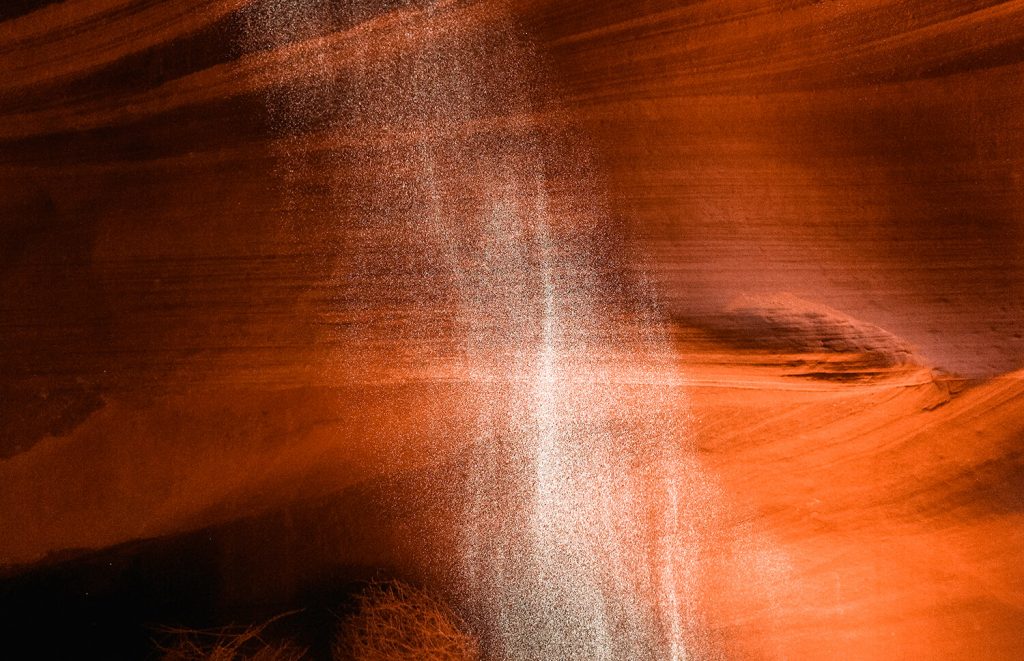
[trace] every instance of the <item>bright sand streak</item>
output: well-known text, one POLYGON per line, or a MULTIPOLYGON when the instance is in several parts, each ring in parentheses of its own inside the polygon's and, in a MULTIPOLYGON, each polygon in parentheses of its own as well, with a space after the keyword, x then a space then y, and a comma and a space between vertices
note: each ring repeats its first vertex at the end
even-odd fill
POLYGON ((373 343, 385 334, 402 335, 411 343, 448 333, 455 348, 447 360, 468 385, 475 428, 468 481, 461 487, 463 551, 455 569, 463 584, 464 603, 493 657, 513 659, 685 659, 697 642, 697 620, 686 597, 696 575, 697 526, 680 524, 707 495, 704 481, 686 454, 681 394, 670 347, 646 290, 625 268, 586 155, 569 132, 540 122, 533 108, 545 87, 535 56, 506 16, 482 3, 445 3, 375 14, 371 2, 350 6, 343 17, 328 3, 277 0, 250 14, 250 48, 279 46, 277 66, 282 80, 301 80, 271 94, 270 105, 282 134, 283 155, 291 170, 311 169, 307 133, 316 130, 322 176, 336 191, 335 207, 357 210, 346 240, 364 256, 359 267, 346 273, 349 304, 354 309, 386 299, 415 318, 376 319, 354 334, 353 342, 373 343), (307 43, 298 57, 281 48, 298 27, 328 32, 342 24, 341 31, 307 43), (435 308, 455 311, 442 321, 430 315, 435 308))

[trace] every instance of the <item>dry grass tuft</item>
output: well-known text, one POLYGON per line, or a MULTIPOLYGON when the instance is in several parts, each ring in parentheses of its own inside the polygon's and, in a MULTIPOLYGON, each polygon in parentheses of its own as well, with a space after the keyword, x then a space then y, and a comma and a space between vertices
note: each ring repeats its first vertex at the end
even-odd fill
POLYGON ((232 627, 210 630, 196 630, 180 628, 166 628, 161 631, 175 641, 172 645, 160 647, 162 661, 300 661, 306 658, 306 650, 289 643, 274 643, 265 641, 262 636, 265 629, 274 622, 293 613, 283 613, 261 624, 244 628, 232 627))
MULTIPOLYGON (((400 582, 379 582, 370 584, 358 598, 356 613, 341 622, 332 653, 333 661, 478 661, 481 657, 477 640, 467 633, 465 624, 449 607, 434 599, 425 591, 400 582)), ((159 648, 162 661, 299 661, 309 658, 307 650, 290 643, 268 641, 262 636, 269 625, 291 614, 295 612, 281 614, 259 625, 205 630, 165 628, 160 631, 172 642, 159 648)))
POLYGON ((480 657, 479 647, 476 640, 466 632, 465 623, 447 606, 433 599, 424 591, 399 582, 373 583, 360 595, 357 613, 343 622, 334 651, 334 660, 350 659, 356 661, 477 661, 480 657))

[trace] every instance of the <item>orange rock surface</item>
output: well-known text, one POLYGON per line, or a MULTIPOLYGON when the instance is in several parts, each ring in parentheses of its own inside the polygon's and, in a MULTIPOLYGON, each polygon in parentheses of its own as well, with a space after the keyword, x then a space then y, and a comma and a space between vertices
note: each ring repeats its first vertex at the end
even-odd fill
MULTIPOLYGON (((496 280, 471 249, 532 265, 537 255, 489 245, 485 214, 520 213, 542 197, 566 282, 586 271, 592 329, 581 335, 600 375, 609 374, 629 406, 608 416, 623 428, 642 424, 657 370, 636 368, 636 326, 664 335, 653 360, 678 376, 660 385, 687 428, 677 452, 701 470, 701 496, 688 512, 698 573, 687 587, 701 626, 695 659, 1024 659, 1024 162, 1024 1, 1007 1, 527 0, 308 2, 221 0, 17 1, 0 9, 0 555, 4 582, 90 551, 215 529, 219 604, 292 599, 336 566, 391 569, 457 594, 437 560, 452 553, 459 531, 450 488, 433 502, 423 493, 471 469, 481 375, 465 357, 463 328, 525 325, 514 319, 473 319, 499 298, 513 309, 532 278, 496 280), (474 277, 488 286, 478 298, 457 296, 474 277)), ((509 358, 498 344, 480 352, 499 366, 509 358)))

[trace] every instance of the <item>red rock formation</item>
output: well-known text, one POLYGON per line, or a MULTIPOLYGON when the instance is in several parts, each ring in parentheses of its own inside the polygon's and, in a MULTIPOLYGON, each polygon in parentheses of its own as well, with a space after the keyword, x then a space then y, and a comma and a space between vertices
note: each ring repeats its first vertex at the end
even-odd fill
MULTIPOLYGON (((690 505, 700 571, 688 597, 701 614, 697 658, 1022 658, 1024 598, 1021 442, 1024 436, 1024 269, 1024 130, 1024 1, 853 2, 483 0, 433 3, 378 0, 355 4, 209 0, 18 2, 0 10, 0 519, 0 561, 13 579, 49 554, 218 527, 222 602, 291 597, 334 565, 388 566, 445 586, 436 558, 451 551, 457 525, 446 505, 422 500, 423 482, 464 468, 478 403, 454 338, 464 310, 445 287, 486 270, 471 258, 447 270, 438 266, 445 242, 481 246, 488 237, 468 220, 454 236, 419 231, 426 210, 472 219, 486 209, 494 183, 517 178, 507 154, 540 177, 558 245, 587 255, 608 321, 590 340, 625 383, 633 376, 628 332, 641 318, 635 299, 648 278, 673 342, 668 359, 683 375, 671 388, 708 486, 690 505), (387 492, 410 507, 355 500, 360 489, 387 492), (295 508, 309 508, 302 525, 267 531, 295 508)), ((642 419, 647 403, 638 384, 635 410, 615 412, 624 427, 642 419)), ((536 191, 516 190, 501 199, 524 206, 536 191)))

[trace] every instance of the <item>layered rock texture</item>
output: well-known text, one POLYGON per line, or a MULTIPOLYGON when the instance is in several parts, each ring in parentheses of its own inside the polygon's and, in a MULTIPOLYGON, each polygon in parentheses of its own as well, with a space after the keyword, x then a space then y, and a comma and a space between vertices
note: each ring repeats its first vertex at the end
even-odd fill
MULTIPOLYGON (((686 487, 681 509, 686 621, 678 643, 691 659, 1024 659, 1024 215, 1024 2, 981 0, 720 1, 632 0, 308 0, 17 0, 0 9, 0 602, 23 613, 0 626, 27 636, 44 613, 57 612, 57 626, 79 626, 99 598, 107 612, 202 619, 299 604, 314 585, 386 571, 426 584, 460 607, 474 601, 447 563, 464 545, 463 488, 479 465, 480 420, 501 399, 503 415, 529 388, 498 389, 538 345, 553 351, 552 383, 616 391, 593 424, 612 440, 670 419, 686 487)), ((108 644, 119 630, 115 617, 82 633, 81 649, 108 644)), ((643 456, 622 473, 646 475, 643 456)))

